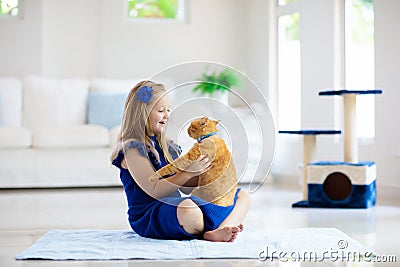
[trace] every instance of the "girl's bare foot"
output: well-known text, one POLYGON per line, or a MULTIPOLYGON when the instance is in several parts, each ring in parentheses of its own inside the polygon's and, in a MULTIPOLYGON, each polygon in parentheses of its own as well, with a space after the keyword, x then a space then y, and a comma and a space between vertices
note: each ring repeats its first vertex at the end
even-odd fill
POLYGON ((203 236, 204 239, 209 241, 220 242, 233 242, 236 238, 239 232, 240 232, 240 228, 235 226, 226 226, 222 228, 218 228, 214 230, 205 232, 203 236))

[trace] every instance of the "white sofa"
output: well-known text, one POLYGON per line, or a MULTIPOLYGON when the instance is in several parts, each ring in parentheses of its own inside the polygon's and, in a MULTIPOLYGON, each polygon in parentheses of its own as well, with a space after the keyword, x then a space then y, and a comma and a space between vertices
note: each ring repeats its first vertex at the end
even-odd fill
MULTIPOLYGON (((123 107, 127 93, 140 80, 82 79, 59 79, 34 76, 29 76, 22 79, 11 77, 0 77, 0 188, 70 187, 111 186, 121 185, 118 170, 109 163, 109 156, 119 131, 123 107)), ((182 92, 171 94, 172 106, 177 108, 169 124, 169 136, 181 145, 184 151, 190 148, 194 142, 183 128, 191 118, 207 115, 216 118, 223 118, 221 136, 225 138, 231 148, 241 182, 257 182, 267 173, 273 156, 274 136, 266 138, 261 146, 259 126, 256 119, 247 109, 223 108, 215 101, 200 103, 194 109, 191 101, 183 101, 193 97, 190 89, 185 99, 180 99, 182 92), (260 159, 262 149, 270 152, 260 159)), ((259 120, 268 119, 265 109, 253 104, 259 120)), ((168 77, 160 81, 168 86, 173 83, 168 77)), ((273 121, 268 121, 263 124, 273 131, 273 121)))
POLYGON ((100 79, 87 80, 83 79, 54 79, 35 76, 29 76, 22 79, 11 77, 0 77, 0 188, 64 187, 107 186, 120 185, 118 170, 109 163, 109 158, 112 147, 119 131, 120 118, 122 115, 123 103, 127 94, 137 81, 100 79), (105 115, 111 118, 100 117, 105 115))

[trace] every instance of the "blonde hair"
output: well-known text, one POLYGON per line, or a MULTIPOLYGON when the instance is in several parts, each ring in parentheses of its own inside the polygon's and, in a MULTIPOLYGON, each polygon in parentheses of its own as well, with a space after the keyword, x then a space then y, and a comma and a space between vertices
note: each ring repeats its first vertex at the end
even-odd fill
MULTIPOLYGON (((111 163, 117 156, 121 149, 126 149, 129 143, 133 141, 138 141, 144 144, 145 149, 150 149, 159 161, 159 156, 155 149, 153 142, 148 135, 151 130, 151 125, 149 119, 150 112, 155 105, 161 98, 167 94, 167 92, 164 85, 147 80, 138 83, 133 87, 126 98, 120 132, 117 138, 116 143, 110 158, 111 163), (153 88, 151 94, 152 96, 148 102, 138 100, 137 95, 137 91, 144 86, 153 88)), ((168 144, 170 141, 165 136, 165 132, 160 135, 156 135, 156 137, 164 154, 165 158, 168 162, 172 162, 172 157, 170 153, 168 144)), ((175 150, 175 147, 171 148, 175 150)))

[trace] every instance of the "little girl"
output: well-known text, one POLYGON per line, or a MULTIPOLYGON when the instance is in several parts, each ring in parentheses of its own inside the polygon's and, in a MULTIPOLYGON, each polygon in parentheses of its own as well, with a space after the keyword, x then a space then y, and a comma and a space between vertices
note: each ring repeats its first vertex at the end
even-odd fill
POLYGON ((125 103, 121 129, 111 158, 112 164, 120 168, 120 177, 127 197, 129 222, 133 230, 138 234, 145 237, 164 239, 203 239, 213 241, 219 241, 232 242, 243 229, 242 221, 247 213, 250 205, 250 198, 248 192, 238 189, 233 206, 223 207, 206 202, 196 196, 186 197, 181 197, 180 191, 188 195, 197 186, 198 175, 210 169, 211 161, 203 154, 186 169, 166 178, 154 183, 149 181, 149 176, 179 156, 181 148, 165 137, 165 132, 169 117, 170 107, 170 101, 164 86, 151 81, 142 81, 133 88, 128 95, 125 103))

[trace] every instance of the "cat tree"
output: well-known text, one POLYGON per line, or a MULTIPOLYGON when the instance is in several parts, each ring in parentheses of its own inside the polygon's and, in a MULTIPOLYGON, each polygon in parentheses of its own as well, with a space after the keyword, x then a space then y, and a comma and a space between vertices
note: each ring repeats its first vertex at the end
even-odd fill
POLYGON ((344 126, 343 130, 344 148, 344 161, 325 161, 313 162, 314 154, 316 147, 316 135, 327 134, 341 134, 341 131, 335 130, 311 130, 289 131, 279 131, 279 133, 303 135, 303 183, 302 187, 303 195, 303 200, 292 204, 292 207, 319 207, 342 208, 368 208, 375 205, 376 197, 376 166, 374 162, 358 162, 358 155, 357 128, 356 100, 358 95, 375 94, 382 94, 382 90, 333 90, 331 91, 323 91, 318 94, 322 96, 342 96, 344 111, 344 126))

